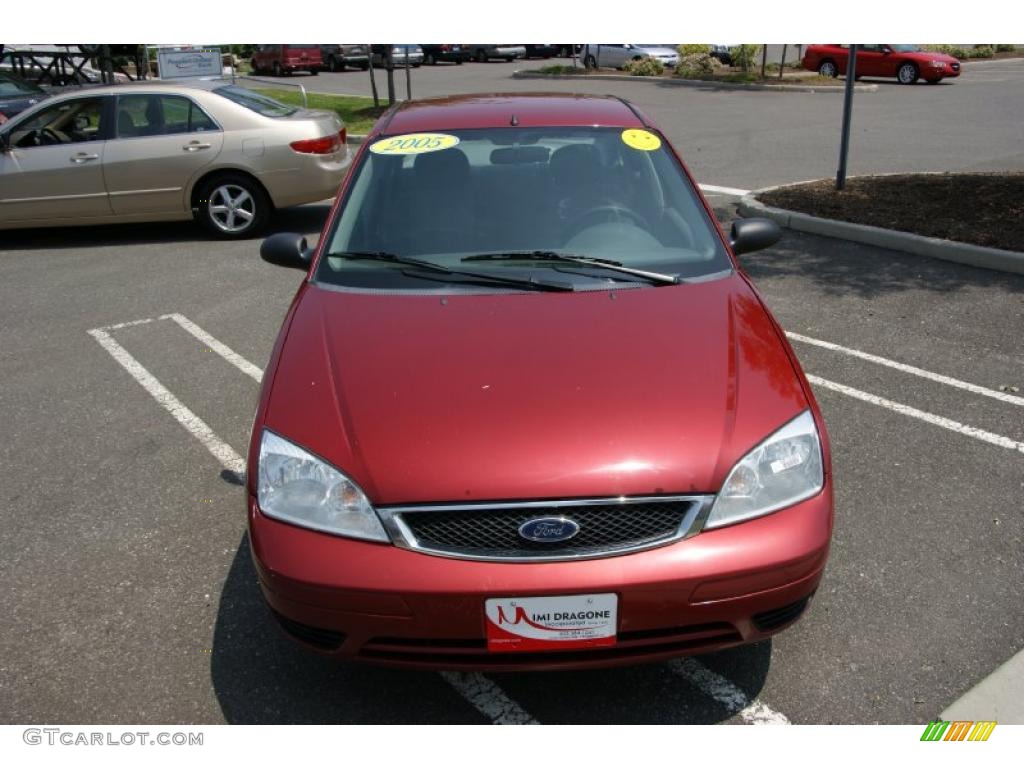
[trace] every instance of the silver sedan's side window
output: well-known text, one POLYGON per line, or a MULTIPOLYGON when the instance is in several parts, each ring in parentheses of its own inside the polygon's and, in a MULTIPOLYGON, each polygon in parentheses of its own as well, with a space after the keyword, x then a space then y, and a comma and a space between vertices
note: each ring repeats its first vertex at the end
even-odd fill
POLYGON ((20 148, 29 148, 39 146, 80 143, 102 138, 101 125, 104 99, 100 97, 68 100, 61 102, 39 112, 18 125, 12 130, 11 145, 20 148))
POLYGON ((217 130, 217 126, 211 118, 189 98, 176 95, 133 94, 118 97, 117 114, 117 136, 121 138, 166 135, 217 130))

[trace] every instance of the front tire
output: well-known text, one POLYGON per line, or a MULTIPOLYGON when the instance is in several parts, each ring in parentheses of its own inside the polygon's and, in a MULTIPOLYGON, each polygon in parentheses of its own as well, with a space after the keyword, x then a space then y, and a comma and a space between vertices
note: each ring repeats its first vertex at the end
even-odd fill
POLYGON ((908 62, 901 65, 900 66, 897 71, 897 79, 901 84, 908 85, 915 83, 919 77, 919 72, 917 68, 914 64, 908 62))
POLYGON ((828 60, 824 60, 819 65, 817 73, 823 77, 834 78, 838 76, 838 69, 834 61, 828 60))
POLYGON ((216 237, 224 239, 241 239, 254 236, 264 228, 271 214, 272 205, 265 191, 254 179, 243 174, 221 174, 204 181, 197 191, 195 215, 197 221, 216 237))

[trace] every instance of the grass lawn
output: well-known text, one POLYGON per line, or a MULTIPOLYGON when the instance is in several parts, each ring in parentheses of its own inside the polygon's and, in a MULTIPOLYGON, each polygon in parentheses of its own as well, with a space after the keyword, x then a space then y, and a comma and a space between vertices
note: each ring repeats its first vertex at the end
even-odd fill
MULTIPOLYGON (((367 134, 377 117, 387 109, 386 105, 375 109, 372 98, 308 93, 308 108, 332 110, 338 113, 345 123, 349 134, 367 134)), ((298 89, 252 88, 257 91, 284 103, 302 107, 302 97, 298 89)))

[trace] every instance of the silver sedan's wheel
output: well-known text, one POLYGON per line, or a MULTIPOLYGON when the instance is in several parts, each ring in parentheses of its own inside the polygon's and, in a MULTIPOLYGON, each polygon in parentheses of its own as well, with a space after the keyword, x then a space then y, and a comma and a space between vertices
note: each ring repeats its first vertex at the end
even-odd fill
POLYGON ((835 63, 829 60, 825 60, 819 65, 818 72, 820 76, 833 78, 838 76, 838 70, 835 63))
POLYGON ((208 203, 208 211, 210 219, 215 226, 226 234, 233 235, 240 234, 251 226, 257 215, 256 203, 253 197, 246 189, 234 184, 224 184, 215 188, 208 203))
POLYGON ((254 235, 265 225, 271 213, 272 205, 263 188, 254 180, 242 174, 224 174, 208 179, 197 192, 196 214, 199 221, 213 234, 222 238, 242 238, 254 235))
POLYGON ((912 84, 917 81, 919 74, 916 66, 911 63, 906 63, 901 65, 897 71, 897 78, 900 83, 907 85, 912 84))

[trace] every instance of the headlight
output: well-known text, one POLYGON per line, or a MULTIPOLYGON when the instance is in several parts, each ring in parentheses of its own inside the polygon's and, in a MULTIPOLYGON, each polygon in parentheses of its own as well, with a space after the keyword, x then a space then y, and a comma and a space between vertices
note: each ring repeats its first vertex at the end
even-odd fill
POLYGON ((761 516, 796 503, 817 494, 823 488, 823 463, 819 436, 810 411, 804 411, 753 449, 733 467, 714 503, 704 528, 714 528, 761 516))
POLYGON ((261 441, 259 462, 258 501, 261 509, 267 516, 307 528, 354 538, 385 542, 390 541, 374 509, 360 488, 341 472, 297 446, 265 429, 261 441))
POLYGON ((934 61, 934 60, 930 62, 931 66, 939 68, 944 68, 946 64, 946 62, 942 61, 934 61))

